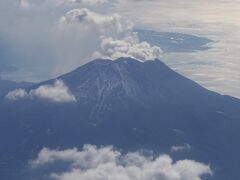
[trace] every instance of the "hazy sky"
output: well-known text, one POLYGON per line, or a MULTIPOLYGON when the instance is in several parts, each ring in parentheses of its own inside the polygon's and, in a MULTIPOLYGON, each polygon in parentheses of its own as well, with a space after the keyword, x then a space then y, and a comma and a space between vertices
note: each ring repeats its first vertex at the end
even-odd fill
MULTIPOLYGON (((114 0, 110 1, 104 0, 80 0, 75 2, 71 0, 22 0, 21 2, 17 0, 1 0, 0 5, 0 54, 1 58, 0 63, 2 75, 7 78, 22 80, 39 80, 48 78, 68 71, 86 62, 87 60, 92 58, 91 54, 96 51, 99 54, 106 56, 106 51, 105 47, 110 47, 107 45, 126 47, 131 47, 133 51, 125 51, 120 53, 135 53, 136 49, 147 48, 148 52, 147 57, 158 57, 155 52, 154 47, 144 44, 138 43, 134 38, 131 31, 132 26, 161 31, 181 32, 208 37, 214 41, 210 50, 193 53, 173 53, 163 54, 162 60, 174 69, 208 88, 221 93, 240 97, 240 14, 240 0, 200 0, 114 0), (71 19, 77 13, 84 13, 84 11, 73 12, 70 19, 68 13, 71 9, 77 9, 87 8, 90 12, 80 24, 80 29, 74 25, 75 21, 71 19), (83 31, 82 27, 86 27, 83 31), (105 28, 111 26, 109 29, 105 28)), ((140 57, 146 57, 142 52, 138 52, 140 57)), ((120 49, 111 47, 111 51, 120 49)), ((113 58, 116 53, 111 55, 113 58)))

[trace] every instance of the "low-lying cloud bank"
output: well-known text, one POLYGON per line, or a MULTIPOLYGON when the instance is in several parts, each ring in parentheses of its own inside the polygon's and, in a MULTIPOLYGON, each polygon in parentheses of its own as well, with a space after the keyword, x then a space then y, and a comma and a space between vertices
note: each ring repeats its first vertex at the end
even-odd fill
POLYGON ((17 89, 8 93, 5 97, 5 98, 9 100, 14 101, 22 99, 35 99, 35 98, 47 100, 53 102, 65 103, 70 102, 74 102, 77 100, 76 99, 69 89, 64 83, 64 82, 60 80, 56 80, 54 84, 52 85, 43 85, 39 87, 36 89, 31 90, 29 93, 26 90, 22 89, 17 89))
POLYGON ((160 155, 156 157, 146 156, 138 152, 124 154, 117 150, 115 150, 111 147, 104 147, 98 148, 92 145, 85 145, 82 150, 74 149, 70 149, 62 151, 52 150, 46 148, 42 149, 37 158, 29 162, 33 171, 46 167, 50 170, 48 178, 55 180, 127 180, 201 180, 203 176, 211 176, 212 172, 209 166, 192 160, 183 160, 175 162, 167 155, 160 155), (56 172, 55 170, 51 171, 51 166, 54 170, 54 166, 58 166, 61 164, 65 164, 66 170, 56 172))

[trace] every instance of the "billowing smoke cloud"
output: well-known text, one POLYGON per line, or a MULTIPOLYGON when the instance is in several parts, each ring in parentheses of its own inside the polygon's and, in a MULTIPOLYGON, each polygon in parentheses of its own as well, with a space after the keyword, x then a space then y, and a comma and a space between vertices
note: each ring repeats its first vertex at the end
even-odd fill
POLYGON ((103 37, 101 42, 100 51, 95 52, 92 57, 104 57, 112 59, 116 59, 122 57, 130 57, 135 58, 141 60, 151 60, 158 59, 160 58, 162 54, 162 50, 158 47, 154 46, 150 46, 147 42, 139 42, 138 39, 131 37, 126 38, 121 40, 113 40, 113 38, 109 37, 103 37))
POLYGON ((55 77, 67 72, 93 59, 97 55, 102 57, 114 59, 120 56, 128 56, 143 60, 159 58, 160 48, 152 47, 145 42, 139 42, 137 35, 133 33, 133 23, 129 20, 124 18, 117 14, 112 14, 107 12, 107 8, 111 2, 106 0, 46 0, 42 1, 36 0, 21 0, 17 7, 13 0, 2 0, 5 2, 0 2, 1 5, 0 10, 1 11, 0 22, 1 27, 0 32, 0 38, 3 45, 8 47, 2 62, 8 62, 10 65, 15 64, 18 68, 18 74, 14 75, 20 80, 30 80, 37 81, 55 77))
POLYGON ((105 179, 112 180, 187 180, 201 180, 202 175, 212 175, 212 172, 209 166, 192 160, 183 160, 175 162, 167 155, 160 155, 156 157, 149 157, 136 152, 125 154, 113 149, 112 147, 106 147, 98 148, 92 145, 85 145, 81 151, 74 149, 69 149, 64 151, 52 150, 45 148, 41 151, 35 160, 30 161, 30 164, 34 171, 47 166, 49 168, 63 164, 67 165, 66 171, 56 172, 50 172, 49 179, 60 180, 90 180, 88 179, 101 180, 105 179))
POLYGON ((116 59, 120 57, 132 57, 141 60, 148 60, 159 59, 163 51, 159 47, 153 46, 153 47, 146 42, 140 42, 136 34, 134 34, 132 29, 133 27, 132 23, 122 18, 118 14, 109 15, 105 15, 97 14, 93 12, 88 9, 75 9, 70 11, 66 15, 61 18, 60 25, 61 29, 65 30, 69 28, 75 29, 78 32, 93 32, 90 34, 97 34, 97 38, 100 42, 100 46, 99 50, 93 53, 93 58, 99 58, 103 57, 105 58, 116 59))
POLYGON ((24 99, 33 99, 35 98, 47 100, 51 102, 60 103, 76 102, 76 99, 69 89, 64 83, 64 82, 60 80, 56 80, 56 82, 52 85, 43 85, 37 88, 32 90, 28 93, 23 89, 18 89, 10 92, 4 97, 7 99, 13 101, 24 99))

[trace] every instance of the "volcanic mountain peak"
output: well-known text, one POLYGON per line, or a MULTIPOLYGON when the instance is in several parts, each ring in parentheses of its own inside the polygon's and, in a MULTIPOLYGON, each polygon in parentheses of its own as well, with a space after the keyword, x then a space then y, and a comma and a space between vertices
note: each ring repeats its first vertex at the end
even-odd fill
MULTIPOLYGON (((27 163, 30 152, 37 153, 43 147, 52 147, 56 149, 60 147, 80 147, 85 144, 107 145, 112 144, 117 147, 122 147, 126 150, 135 149, 151 149, 168 151, 174 145, 190 144, 192 148, 189 152, 193 158, 206 163, 210 162, 218 168, 226 169, 226 172, 218 173, 215 179, 238 179, 239 159, 237 155, 240 150, 240 145, 236 144, 240 138, 239 125, 240 100, 212 92, 172 70, 159 60, 141 62, 131 58, 121 58, 114 61, 102 59, 92 61, 67 74, 61 76, 57 78, 27 87, 19 87, 26 90, 27 97, 21 101, 0 101, 0 114, 1 124, 0 131, 4 139, 8 139, 9 144, 6 150, 1 151, 0 161, 5 163, 0 164, 0 170, 3 166, 14 171, 22 166, 22 162, 27 163), (11 128, 14 135, 8 133, 11 128), (10 152, 7 156, 2 152, 10 152), (63 101, 56 101, 59 97, 63 101), (51 96, 55 101, 50 101, 51 96), (227 143, 227 147, 221 148, 227 143), (8 159, 5 157, 14 157, 8 159)), ((1 179, 12 179, 6 178, 0 174, 1 179)), ((13 173, 5 173, 7 177, 13 173)))

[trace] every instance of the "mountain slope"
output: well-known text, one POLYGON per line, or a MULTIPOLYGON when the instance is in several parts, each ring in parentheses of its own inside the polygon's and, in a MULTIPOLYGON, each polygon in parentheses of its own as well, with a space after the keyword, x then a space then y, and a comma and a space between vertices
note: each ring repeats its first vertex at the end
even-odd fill
POLYGON ((126 151, 130 150, 149 149, 158 152, 170 153, 175 159, 188 158, 211 164, 216 171, 214 177, 210 178, 219 180, 228 179, 235 180, 239 179, 238 168, 240 146, 237 142, 240 137, 240 100, 227 96, 223 96, 207 90, 196 83, 175 72, 158 60, 142 62, 129 58, 121 58, 115 61, 101 59, 90 62, 69 73, 54 79, 31 86, 25 89, 29 92, 39 87, 53 84, 57 79, 63 81, 77 100, 71 103, 55 103, 40 99, 25 99, 13 102, 5 100, 0 112, 1 125, 0 130, 0 142, 5 145, 0 150, 1 171, 0 176, 4 179, 31 179, 30 175, 24 174, 29 171, 24 168, 28 160, 35 157, 38 152, 44 147, 65 149, 63 148, 80 147, 85 144, 107 145, 111 144, 126 151), (188 144, 192 147, 190 151, 174 153, 170 150, 172 146, 188 144), (9 130, 14 133, 9 134, 9 130))

